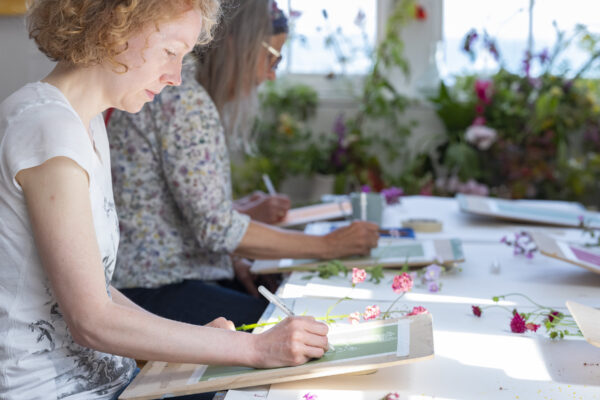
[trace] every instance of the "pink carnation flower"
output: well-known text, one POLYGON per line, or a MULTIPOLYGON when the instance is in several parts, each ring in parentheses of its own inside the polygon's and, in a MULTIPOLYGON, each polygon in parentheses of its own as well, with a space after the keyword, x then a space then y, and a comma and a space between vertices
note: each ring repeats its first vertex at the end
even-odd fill
POLYGON ((357 268, 353 268, 352 273, 352 284, 355 285, 362 282, 366 279, 367 275, 366 271, 363 269, 357 268))
POLYGON ((370 306, 367 306, 363 315, 363 318, 366 320, 374 319, 378 317, 381 313, 380 309, 378 305, 374 305, 370 306))
POLYGON ((517 312, 515 312, 512 319, 510 323, 511 331, 514 333, 524 333, 526 330, 526 322, 521 315, 517 312))
POLYGON ((425 308, 421 306, 415 306, 410 313, 406 314, 409 316, 415 315, 424 314, 428 313, 428 310, 425 308))
POLYGON ((408 291, 412 289, 413 284, 413 280, 409 274, 404 271, 402 274, 395 276, 393 281, 392 288, 396 293, 403 293, 408 291))
POLYGON ((357 312, 354 312, 349 315, 349 321, 352 325, 356 325, 360 323, 360 321, 361 315, 359 311, 355 311, 357 312))

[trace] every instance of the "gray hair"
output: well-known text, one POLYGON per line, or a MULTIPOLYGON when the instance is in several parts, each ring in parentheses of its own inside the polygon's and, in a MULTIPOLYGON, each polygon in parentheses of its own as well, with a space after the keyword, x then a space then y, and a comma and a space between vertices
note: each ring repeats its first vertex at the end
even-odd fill
POLYGON ((211 44, 196 50, 197 68, 196 79, 208 92, 219 111, 229 145, 236 149, 250 150, 250 138, 258 106, 257 89, 255 83, 255 75, 261 52, 261 43, 266 40, 273 30, 269 12, 271 5, 271 0, 222 0, 223 19, 216 30, 214 39, 211 44))

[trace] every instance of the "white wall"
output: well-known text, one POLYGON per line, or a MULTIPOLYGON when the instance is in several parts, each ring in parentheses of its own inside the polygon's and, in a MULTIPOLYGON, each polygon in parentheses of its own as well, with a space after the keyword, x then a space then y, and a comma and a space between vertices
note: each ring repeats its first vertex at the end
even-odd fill
POLYGON ((53 65, 37 48, 34 42, 28 38, 28 35, 23 17, 6 17, 0 17, 0 102, 10 95, 13 92, 25 84, 32 81, 36 81, 44 77, 51 69, 53 65))

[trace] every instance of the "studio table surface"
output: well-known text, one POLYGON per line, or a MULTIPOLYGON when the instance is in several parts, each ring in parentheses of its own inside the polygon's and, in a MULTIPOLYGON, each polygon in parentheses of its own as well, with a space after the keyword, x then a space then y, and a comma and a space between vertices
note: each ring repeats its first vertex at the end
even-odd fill
MULTIPOLYGON (((471 306, 493 304, 491 297, 511 293, 523 293, 538 303, 568 313, 565 302, 569 300, 600 309, 600 276, 577 266, 536 253, 532 259, 513 255, 513 249, 499 242, 502 237, 523 230, 540 230, 572 243, 582 243, 588 240, 579 229, 557 228, 515 224, 492 219, 473 217, 460 211, 455 199, 416 196, 403 198, 401 205, 389 207, 384 212, 383 227, 400 227, 402 220, 412 218, 435 218, 443 223, 442 232, 427 234, 417 234, 418 238, 462 238, 466 261, 441 276, 442 289, 435 294, 422 287, 416 287, 398 302, 398 307, 408 309, 420 305, 428 309, 433 317, 435 358, 428 361, 382 369, 373 374, 358 376, 339 376, 278 384, 267 387, 228 391, 225 400, 257 399, 284 400, 304 400, 306 394, 316 395, 316 399, 375 400, 390 392, 396 392, 405 400, 435 399, 439 400, 520 399, 558 400, 563 399, 600 399, 600 349, 586 342, 583 337, 568 337, 562 340, 551 340, 544 333, 544 326, 535 333, 516 334, 510 331, 510 312, 499 308, 485 309, 481 319, 472 315, 471 306)), ((313 279, 304 279, 306 272, 293 272, 278 292, 286 301, 299 305, 312 315, 324 315, 328 306, 335 302, 335 288, 343 286, 342 277, 328 281, 332 289, 327 291, 327 281, 317 281, 322 285, 322 296, 310 286, 313 279)), ((390 303, 374 290, 371 299, 366 289, 359 300, 343 301, 332 314, 345 313, 370 302, 384 306, 390 303)), ((504 304, 521 312, 532 311, 529 301, 519 297, 509 297, 504 304)), ((278 316, 272 307, 268 307, 264 317, 278 316)), ((537 203, 541 206, 560 207, 560 203, 537 203)), ((382 286, 381 290, 392 290, 382 286)))

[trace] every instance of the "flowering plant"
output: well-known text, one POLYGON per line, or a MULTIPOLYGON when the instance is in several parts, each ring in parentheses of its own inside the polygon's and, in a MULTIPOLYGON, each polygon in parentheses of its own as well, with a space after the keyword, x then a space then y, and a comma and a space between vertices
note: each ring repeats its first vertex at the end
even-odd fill
POLYGON ((486 306, 471 305, 473 315, 477 317, 482 317, 484 309, 495 307, 504 309, 510 313, 511 317, 509 324, 512 333, 524 333, 528 331, 535 332, 543 325, 550 339, 562 339, 566 336, 583 336, 572 316, 558 311, 552 308, 538 304, 527 296, 519 293, 511 293, 505 295, 495 296, 491 299, 497 303, 501 300, 511 297, 521 297, 526 299, 534 308, 532 312, 518 312, 516 308, 513 309, 497 304, 486 306))
MULTIPOLYGON (((337 315, 330 315, 334 308, 344 300, 351 300, 351 297, 345 297, 338 300, 327 309, 325 316, 315 318, 328 323, 333 323, 337 321, 347 319, 350 324, 354 325, 360 323, 361 320, 367 321, 377 319, 386 319, 398 314, 406 316, 413 316, 428 313, 427 308, 420 306, 414 306, 411 310, 405 309, 394 309, 396 304, 413 286, 413 280, 412 275, 406 272, 402 272, 393 278, 391 289, 399 295, 390 305, 386 311, 382 312, 380 306, 376 304, 366 306, 363 312, 355 311, 349 314, 337 315)), ((359 268, 352 268, 351 287, 353 288, 366 280, 367 276, 367 270, 359 268)), ((278 320, 273 322, 259 323, 239 326, 235 329, 245 331, 260 327, 271 325, 278 323, 278 320)), ((348 274, 349 269, 339 262, 328 263, 334 265, 337 271, 335 275, 341 272, 348 274)), ((381 274, 380 280, 383 275, 380 271, 381 267, 373 270, 377 276, 381 274)), ((327 272, 329 275, 332 271, 327 272)))
POLYGON ((482 35, 473 30, 468 33, 463 43, 463 50, 475 59, 478 53, 475 45, 482 40, 483 49, 497 61, 500 68, 498 72, 485 76, 475 74, 457 77, 452 88, 442 82, 436 96, 430 99, 447 129, 446 140, 431 155, 422 159, 421 173, 430 172, 432 176, 430 183, 433 193, 444 194, 463 192, 517 198, 551 198, 587 201, 579 197, 585 192, 585 188, 592 189, 600 174, 582 179, 575 177, 574 169, 580 169, 581 162, 589 162, 591 153, 600 150, 600 104, 597 93, 598 82, 583 77, 600 59, 600 36, 592 34, 583 26, 578 26, 572 37, 566 38, 565 33, 557 30, 557 40, 553 49, 545 49, 538 53, 525 52, 520 71, 512 72, 506 68, 495 40, 486 33, 482 35), (571 70, 563 53, 575 40, 588 52, 589 58, 579 70, 571 70), (535 76, 533 71, 541 71, 535 76))

